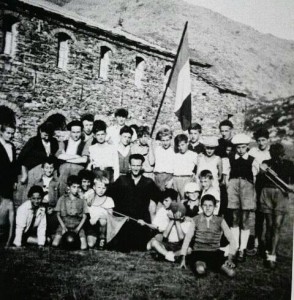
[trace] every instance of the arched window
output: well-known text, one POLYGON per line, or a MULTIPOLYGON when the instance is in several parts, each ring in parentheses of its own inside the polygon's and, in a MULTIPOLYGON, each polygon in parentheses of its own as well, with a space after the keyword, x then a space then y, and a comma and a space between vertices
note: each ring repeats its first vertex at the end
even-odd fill
POLYGON ((16 123, 16 119, 15 112, 10 108, 4 105, 0 105, 0 125, 3 124, 8 124, 12 123, 14 124, 16 123))
POLYGON ((138 88, 142 88, 142 81, 144 76, 145 64, 145 60, 141 57, 136 57, 136 63, 135 80, 135 84, 138 88))
POLYGON ((69 44, 70 38, 67 34, 63 33, 59 33, 58 36, 58 59, 57 64, 58 68, 59 68, 65 71, 67 70, 67 68, 69 57, 69 44))
POLYGON ((108 77, 110 61, 111 55, 112 53, 111 49, 105 46, 102 46, 101 49, 100 62, 99 77, 105 79, 109 78, 108 77))
POLYGON ((3 53, 5 54, 13 57, 15 55, 16 49, 16 43, 17 31, 18 19, 12 16, 5 16, 4 19, 4 38, 3 53))
POLYGON ((170 75, 172 68, 170 65, 166 65, 165 67, 164 74, 164 87, 165 87, 170 76, 170 75))
POLYGON ((51 122, 54 126, 54 130, 66 131, 66 117, 59 113, 56 113, 49 116, 46 121, 49 122, 51 122))

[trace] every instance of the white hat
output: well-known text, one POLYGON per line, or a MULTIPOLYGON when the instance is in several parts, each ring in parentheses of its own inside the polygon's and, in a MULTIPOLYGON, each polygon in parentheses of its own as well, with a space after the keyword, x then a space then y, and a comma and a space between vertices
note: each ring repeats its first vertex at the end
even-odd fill
POLYGON ((189 182, 185 185, 184 190, 185 193, 189 192, 191 193, 195 192, 200 191, 200 189, 199 185, 195 182, 189 182))
POLYGON ((232 139, 232 143, 236 145, 237 144, 249 144, 251 142, 251 138, 247 135, 243 133, 239 133, 241 134, 236 134, 232 139))
POLYGON ((209 147, 217 147, 219 145, 218 138, 214 136, 210 136, 205 138, 204 137, 203 142, 204 146, 209 147))

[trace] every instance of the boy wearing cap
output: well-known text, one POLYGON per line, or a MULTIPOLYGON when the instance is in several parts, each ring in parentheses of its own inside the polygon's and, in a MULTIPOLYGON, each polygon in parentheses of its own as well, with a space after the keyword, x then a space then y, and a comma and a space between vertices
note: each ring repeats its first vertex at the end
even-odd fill
POLYGON ((199 154, 204 152, 204 146, 200 141, 199 142, 202 131, 202 128, 200 124, 196 123, 194 123, 188 128, 189 138, 189 144, 188 149, 199 154))
POLYGON ((81 139, 82 133, 82 126, 83 128, 81 121, 76 120, 69 123, 67 127, 70 132, 69 139, 59 144, 59 149, 56 154, 56 156, 62 163, 59 170, 60 172, 60 178, 59 176, 60 185, 59 189, 60 191, 60 195, 63 195, 67 190, 67 178, 71 175, 77 175, 79 171, 83 169, 87 162, 88 158, 85 147, 85 142, 81 139))
POLYGON ((221 270, 230 277, 235 276, 234 265, 231 260, 236 251, 236 246, 230 230, 226 222, 223 217, 215 216, 213 213, 215 209, 216 201, 212 195, 205 195, 201 201, 202 213, 196 216, 190 224, 188 231, 186 235, 181 249, 182 261, 180 267, 182 268, 186 268, 186 256, 188 253, 189 244, 190 245, 192 241, 192 253, 188 257, 188 261, 193 271, 200 275, 204 275, 206 272, 206 266, 216 270, 221 270), (220 241, 223 234, 226 236, 230 244, 230 248, 228 260, 224 257, 224 253, 220 250, 220 241))
POLYGON ((157 135, 161 143, 161 144, 155 147, 154 152, 155 159, 154 174, 154 181, 161 191, 165 191, 167 182, 173 178, 173 162, 175 153, 173 147, 171 146, 172 140, 172 131, 168 128, 164 128, 159 131, 157 135))
POLYGON ((255 187, 254 186, 257 173, 258 175, 259 167, 258 161, 248 154, 248 146, 250 142, 250 137, 244 134, 238 134, 233 137, 232 142, 236 147, 236 154, 229 158, 229 180, 227 184, 228 198, 228 208, 232 210, 232 229, 231 227, 232 234, 239 249, 238 254, 238 260, 241 262, 245 260, 245 251, 246 250, 250 232, 249 225, 249 212, 256 209, 255 187), (241 229, 240 231, 239 224, 241 224, 241 229))
POLYGON ((158 253, 165 257, 166 260, 173 262, 175 261, 175 256, 179 254, 177 253, 181 248, 184 237, 190 224, 190 221, 184 221, 185 211, 185 207, 180 203, 176 203, 178 194, 175 190, 171 189, 166 189, 163 193, 163 205, 159 209, 156 214, 151 225, 142 220, 138 220, 138 223, 143 226, 145 225, 153 229, 157 229, 161 233, 152 238, 147 245, 147 250, 155 249, 158 253))
POLYGON ((199 203, 200 189, 201 191, 199 184, 198 184, 194 182, 190 182, 185 185, 185 200, 182 202, 186 209, 186 216, 192 218, 196 216, 198 214, 199 210, 199 203))

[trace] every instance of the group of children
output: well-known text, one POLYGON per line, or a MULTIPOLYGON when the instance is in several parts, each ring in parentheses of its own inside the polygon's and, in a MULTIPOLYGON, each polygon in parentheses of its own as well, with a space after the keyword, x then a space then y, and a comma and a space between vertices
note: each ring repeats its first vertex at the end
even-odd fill
MULTIPOLYGON (((288 194, 293 190, 294 166, 291 161, 284 159, 285 150, 281 144, 270 145, 269 132, 262 128, 255 132, 256 147, 249 149, 251 139, 248 135, 241 133, 233 136, 233 123, 229 120, 222 121, 219 126, 222 137, 201 137, 201 126, 196 123, 192 124, 187 133, 178 134, 174 138, 170 127, 164 126, 157 132, 155 140, 151 138, 148 126, 126 125, 128 110, 118 109, 115 114, 116 124, 109 127, 101 120, 94 120, 94 116, 89 114, 68 124, 69 135, 67 140, 56 140, 54 136, 55 126, 48 120, 39 127, 37 136, 30 139, 21 151, 17 160, 15 148, 12 142, 15 130, 15 124, 2 124, 0 131, 0 163, 3 168, 0 172, 0 243, 6 247, 19 247, 27 243, 35 243, 42 247, 46 244, 59 247, 66 232, 73 232, 80 237, 80 249, 95 248, 103 249, 107 246, 106 235, 110 217, 115 213, 116 201, 110 197, 109 189, 117 179, 130 173, 131 161, 139 157, 142 163, 138 172, 155 182, 161 199, 150 217, 151 223, 141 219, 137 220, 138 224, 148 228, 153 232, 153 236, 146 246, 148 250, 154 249, 160 256, 171 262, 179 260, 181 267, 186 267, 186 257, 193 270, 199 274, 204 274, 207 266, 224 272, 229 276, 234 276, 234 262, 245 260, 246 254, 255 254, 258 250, 264 254, 266 265, 273 268, 276 262, 276 253, 280 230, 284 217, 288 210, 288 194), (282 191, 266 174, 269 167, 274 174, 285 182, 287 189, 282 191), (18 208, 14 218, 14 203, 22 203, 18 208), (266 220, 265 243, 263 232, 263 219, 266 220), (254 243, 249 246, 248 241, 250 236, 254 243)), ((132 174, 135 186, 138 184, 132 174)))

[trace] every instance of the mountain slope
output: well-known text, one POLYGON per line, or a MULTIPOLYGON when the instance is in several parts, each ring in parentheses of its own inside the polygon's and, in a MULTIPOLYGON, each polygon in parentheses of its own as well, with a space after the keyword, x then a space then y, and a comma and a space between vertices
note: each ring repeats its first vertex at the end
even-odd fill
POLYGON ((211 63, 213 67, 209 72, 209 76, 213 79, 239 91, 243 91, 253 98, 264 98, 268 100, 294 95, 294 41, 287 41, 267 34, 262 34, 250 27, 231 20, 219 14, 202 7, 194 6, 180 0, 59 0, 46 0, 62 5, 67 9, 111 27, 119 27, 123 30, 170 49, 176 50, 185 21, 189 20, 189 39, 192 57, 203 62, 211 63))

